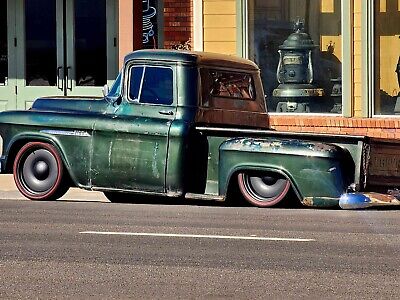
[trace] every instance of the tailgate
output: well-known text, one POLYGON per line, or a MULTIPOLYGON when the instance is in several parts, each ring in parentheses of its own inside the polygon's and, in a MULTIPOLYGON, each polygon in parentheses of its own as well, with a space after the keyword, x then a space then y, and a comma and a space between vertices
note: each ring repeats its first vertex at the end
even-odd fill
POLYGON ((400 141, 395 140, 379 139, 370 138, 369 141, 369 150, 365 153, 367 161, 367 187, 372 186, 389 187, 393 188, 400 187, 400 141))

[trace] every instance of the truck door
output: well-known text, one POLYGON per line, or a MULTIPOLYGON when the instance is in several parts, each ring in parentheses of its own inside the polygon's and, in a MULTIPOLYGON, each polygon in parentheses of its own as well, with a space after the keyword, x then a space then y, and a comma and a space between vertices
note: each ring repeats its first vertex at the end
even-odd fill
POLYGON ((171 122, 175 119, 176 107, 176 96, 173 68, 158 66, 131 65, 125 72, 126 92, 120 105, 114 104, 108 114, 104 114, 97 122, 94 129, 94 139, 91 172, 92 186, 118 189, 157 192, 165 192, 165 183, 169 133, 171 122))

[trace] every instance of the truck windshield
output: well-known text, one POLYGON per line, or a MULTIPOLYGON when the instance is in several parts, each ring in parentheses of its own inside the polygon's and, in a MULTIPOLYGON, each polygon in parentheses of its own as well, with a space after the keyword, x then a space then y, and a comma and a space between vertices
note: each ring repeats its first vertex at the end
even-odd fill
POLYGON ((120 96, 121 92, 121 82, 122 72, 120 72, 118 76, 114 82, 107 96, 107 98, 118 98, 120 96))

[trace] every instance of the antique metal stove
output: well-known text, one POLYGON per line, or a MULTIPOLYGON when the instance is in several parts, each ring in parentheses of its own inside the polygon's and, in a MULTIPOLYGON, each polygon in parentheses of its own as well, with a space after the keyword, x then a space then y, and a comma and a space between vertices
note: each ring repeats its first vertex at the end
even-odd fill
POLYGON ((295 25, 295 32, 288 37, 279 48, 279 52, 280 58, 277 70, 277 78, 279 85, 273 92, 273 96, 278 101, 277 112, 311 112, 312 108, 311 101, 315 101, 316 98, 324 96, 324 90, 313 85, 314 77, 312 62, 312 53, 314 49, 318 47, 313 41, 308 34, 304 32, 304 24, 299 19, 295 25))

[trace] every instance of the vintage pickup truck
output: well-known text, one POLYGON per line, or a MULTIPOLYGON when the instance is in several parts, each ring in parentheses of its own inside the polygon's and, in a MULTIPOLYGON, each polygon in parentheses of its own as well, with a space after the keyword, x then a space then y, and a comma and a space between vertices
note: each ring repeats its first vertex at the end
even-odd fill
POLYGON ((363 136, 330 135, 278 132, 270 129, 259 68, 248 60, 217 54, 162 50, 140 50, 126 56, 123 68, 110 91, 102 98, 96 99, 49 97, 37 99, 30 110, 22 111, 8 111, 0 113, 1 173, 12 173, 19 191, 28 198, 36 200, 54 200, 60 197, 72 186, 90 190, 102 191, 111 202, 129 201, 135 194, 221 200, 231 196, 235 199, 240 195, 251 204, 260 207, 268 207, 280 204, 291 193, 290 201, 299 200, 305 206, 334 207, 341 203, 344 208, 364 207, 375 204, 399 204, 397 189, 400 184, 400 144, 395 141, 378 140, 363 136), (354 205, 355 198, 361 204, 354 205))

